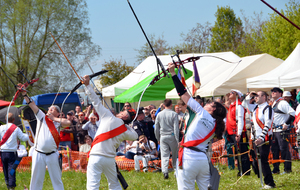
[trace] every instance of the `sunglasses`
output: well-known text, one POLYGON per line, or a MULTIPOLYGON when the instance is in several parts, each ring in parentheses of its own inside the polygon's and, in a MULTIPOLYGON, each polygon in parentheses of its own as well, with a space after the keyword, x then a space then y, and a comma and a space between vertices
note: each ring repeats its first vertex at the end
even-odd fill
POLYGON ((123 107, 132 107, 130 105, 126 105, 123 107))
POLYGON ((79 114, 78 116, 85 116, 83 114, 79 114))

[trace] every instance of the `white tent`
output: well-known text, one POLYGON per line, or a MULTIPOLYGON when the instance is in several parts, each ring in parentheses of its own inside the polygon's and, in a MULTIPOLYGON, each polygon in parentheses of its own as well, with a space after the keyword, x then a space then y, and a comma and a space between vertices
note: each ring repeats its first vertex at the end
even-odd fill
MULTIPOLYGON (((208 57, 203 57, 198 61, 196 63, 198 71, 200 77, 201 87, 206 85, 208 83, 213 80, 220 75, 225 72, 227 73, 233 70, 241 59, 241 58, 231 52, 226 53, 228 54, 223 54, 217 55, 218 57, 234 63, 230 63, 220 59, 208 57), (204 68, 204 67, 201 66, 205 64, 210 64, 204 68)), ((166 94, 166 98, 176 99, 180 99, 176 91, 176 89, 173 89, 166 94)), ((192 93, 193 76, 186 81, 187 87, 187 89, 192 93)), ((198 94, 198 91, 195 93, 198 94)))
POLYGON ((269 89, 274 87, 287 88, 299 86, 299 85, 295 84, 300 81, 293 81, 300 78, 296 75, 299 75, 300 71, 300 43, 298 43, 298 44, 294 50, 289 56, 281 65, 267 73, 256 77, 250 78, 247 79, 247 88, 252 89, 250 90, 260 89, 269 90, 269 89))
MULTIPOLYGON (((104 98, 112 98, 120 94, 131 87, 139 82, 154 72, 157 71, 157 67, 156 60, 154 56, 151 56, 146 59, 139 65, 128 75, 120 81, 108 87, 102 89, 102 93, 104 98)), ((238 56, 231 52, 223 52, 221 53, 199 54, 184 54, 180 55, 181 60, 184 60, 190 57, 202 56, 203 55, 208 55, 220 57, 227 60, 234 61, 239 61, 240 58, 238 56)), ((220 61, 221 60, 211 57, 203 57, 199 59, 201 60, 196 61, 198 69, 198 71, 200 67, 202 69, 213 63, 219 63, 220 61)), ((172 60, 170 55, 164 55, 162 56, 158 56, 158 57, 166 68, 168 63, 173 61, 172 60)), ((192 64, 191 62, 184 65, 186 69, 193 70, 192 64)), ((175 61, 177 61, 176 59, 175 57, 175 61)))
POLYGON ((237 89, 244 93, 247 93, 246 80, 247 78, 257 76, 266 73, 275 68, 279 66, 283 61, 268 54, 262 54, 258 55, 243 57, 241 62, 232 69, 229 69, 223 72, 218 76, 204 85, 197 91, 197 95, 199 95, 202 97, 213 96, 217 96, 224 95, 230 92, 231 89, 237 89))

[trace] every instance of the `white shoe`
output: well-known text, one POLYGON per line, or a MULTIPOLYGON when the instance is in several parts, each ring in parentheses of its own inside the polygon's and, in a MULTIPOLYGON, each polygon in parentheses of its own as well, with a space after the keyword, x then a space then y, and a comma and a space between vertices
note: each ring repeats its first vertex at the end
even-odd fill
POLYGON ((266 185, 262 188, 265 189, 270 189, 275 188, 275 187, 268 185, 266 185))

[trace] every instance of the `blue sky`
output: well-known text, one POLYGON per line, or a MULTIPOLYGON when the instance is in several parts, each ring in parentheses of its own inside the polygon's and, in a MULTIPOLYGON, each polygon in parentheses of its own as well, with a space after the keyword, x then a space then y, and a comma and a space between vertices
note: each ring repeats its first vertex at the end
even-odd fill
MULTIPOLYGON (((214 25, 215 19, 215 14, 218 6, 230 6, 234 11, 237 16, 242 17, 241 10, 243 10, 245 15, 250 18, 254 12, 263 12, 263 18, 267 18, 273 11, 259 0, 186 0, 182 1, 176 0, 153 0, 149 1, 141 0, 129 0, 147 35, 153 34, 157 37, 163 34, 165 39, 170 46, 182 43, 180 33, 188 33, 189 30, 196 26, 196 23, 205 24, 207 21, 214 25)), ((138 49, 147 42, 128 4, 127 0, 87 0, 88 8, 88 12, 90 20, 89 27, 92 33, 92 41, 97 44, 102 48, 101 55, 91 62, 91 65, 95 71, 101 70, 105 60, 108 61, 113 57, 118 59, 122 57, 130 65, 135 65, 137 52, 133 49, 138 49)), ((290 1, 286 0, 264 0, 278 10, 286 10, 285 4, 290 1)), ((86 73, 80 74, 90 74, 89 68, 86 73)))

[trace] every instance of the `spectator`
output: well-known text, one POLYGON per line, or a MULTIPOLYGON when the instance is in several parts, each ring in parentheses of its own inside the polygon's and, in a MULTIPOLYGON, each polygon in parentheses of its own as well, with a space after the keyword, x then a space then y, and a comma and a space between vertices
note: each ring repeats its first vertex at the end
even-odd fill
POLYGON ((157 115, 157 117, 155 123, 155 135, 158 141, 158 144, 160 144, 161 158, 162 162, 162 170, 165 179, 168 179, 168 169, 170 154, 170 149, 172 152, 172 165, 174 170, 176 167, 176 161, 178 152, 179 134, 179 127, 178 114, 172 110, 172 100, 168 99, 165 99, 164 102, 165 109, 157 115))
POLYGON ((127 143, 125 157, 129 159, 132 159, 133 161, 135 154, 136 156, 136 152, 137 148, 136 149, 138 142, 139 141, 130 141, 128 140, 126 141, 127 143))
POLYGON ((133 123, 133 128, 136 132, 139 135, 137 136, 145 135, 146 137, 150 139, 150 133, 147 126, 146 125, 144 121, 145 115, 143 111, 144 109, 145 108, 141 107, 138 112, 138 115, 136 119, 133 123))
POLYGON ((149 105, 145 107, 144 108, 145 120, 144 118, 145 122, 147 122, 151 121, 151 117, 150 112, 152 109, 156 109, 156 106, 152 104, 149 105))
POLYGON ((63 131, 66 133, 70 133, 71 143, 71 149, 77 151, 78 151, 78 146, 77 131, 76 126, 77 122, 74 120, 77 119, 73 110, 72 110, 67 113, 67 118, 71 123, 70 127, 68 128, 70 129, 64 129, 63 131))
POLYGON ((80 106, 76 106, 75 109, 75 115, 77 119, 79 118, 79 114, 81 111, 81 107, 80 106))
POLYGON ((297 103, 295 101, 291 100, 292 95, 291 94, 289 91, 284 91, 282 96, 284 100, 286 100, 293 109, 296 110, 297 106, 297 103))
POLYGON ((85 114, 82 112, 81 111, 78 115, 78 120, 79 120, 77 124, 76 125, 77 136, 79 148, 79 150, 81 145, 85 144, 85 139, 84 141, 85 135, 88 135, 87 131, 83 129, 82 128, 82 127, 87 121, 85 117, 85 114))
POLYGON ((127 110, 132 109, 131 104, 128 102, 127 102, 124 104, 123 111, 127 110))
POLYGON ((148 172, 148 163, 151 158, 156 158, 157 154, 156 146, 154 142, 150 140, 148 141, 147 137, 145 135, 141 135, 137 144, 137 152, 135 156, 134 157, 135 167, 135 171, 140 171, 140 167, 139 162, 141 159, 143 163, 143 170, 144 172, 148 172))
POLYGON ((85 138, 85 144, 84 144, 81 146, 79 151, 82 152, 89 152, 91 148, 92 141, 93 141, 91 137, 88 135, 86 135, 85 138))
POLYGON ((97 121, 97 117, 92 113, 89 117, 89 121, 82 126, 82 127, 83 130, 87 130, 88 131, 88 135, 93 139, 95 138, 95 135, 98 129, 98 127, 100 123, 100 121, 97 121))

